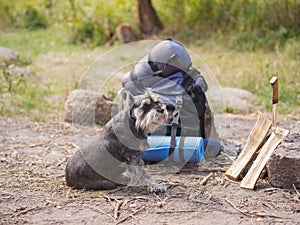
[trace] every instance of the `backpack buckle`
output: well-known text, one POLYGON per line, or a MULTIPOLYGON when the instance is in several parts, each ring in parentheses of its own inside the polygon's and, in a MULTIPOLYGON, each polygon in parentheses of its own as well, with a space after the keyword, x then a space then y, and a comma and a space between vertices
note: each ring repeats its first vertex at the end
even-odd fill
POLYGON ((181 95, 177 95, 176 98, 176 109, 178 110, 182 109, 183 101, 183 96, 181 95))
POLYGON ((174 113, 173 119, 171 125, 173 127, 179 127, 180 126, 179 122, 180 112, 179 110, 175 110, 174 113))

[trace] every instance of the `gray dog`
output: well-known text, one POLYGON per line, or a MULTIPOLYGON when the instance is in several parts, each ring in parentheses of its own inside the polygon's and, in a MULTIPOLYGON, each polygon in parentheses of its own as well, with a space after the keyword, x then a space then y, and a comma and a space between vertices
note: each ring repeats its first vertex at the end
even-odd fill
POLYGON ((65 172, 66 180, 67 185, 73 188, 82 188, 96 190, 107 189, 111 189, 115 188, 121 184, 132 186, 146 186, 150 192, 163 192, 167 189, 162 185, 155 182, 143 167, 144 163, 141 158, 142 152, 149 147, 147 141, 147 133, 151 132, 168 119, 166 107, 157 96, 147 90, 144 96, 137 101, 130 107, 120 112, 107 123, 100 134, 95 137, 90 143, 77 151, 68 161, 65 172))

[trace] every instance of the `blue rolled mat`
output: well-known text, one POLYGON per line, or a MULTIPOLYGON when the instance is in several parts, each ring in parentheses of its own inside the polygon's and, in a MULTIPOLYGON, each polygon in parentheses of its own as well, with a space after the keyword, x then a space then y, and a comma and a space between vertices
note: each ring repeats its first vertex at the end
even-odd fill
POLYGON ((202 137, 188 137, 176 136, 175 148, 173 154, 169 155, 170 149, 171 136, 148 136, 148 143, 150 147, 142 154, 142 159, 145 161, 158 162, 162 161, 185 162, 201 162, 203 158, 204 154, 204 141, 202 137))

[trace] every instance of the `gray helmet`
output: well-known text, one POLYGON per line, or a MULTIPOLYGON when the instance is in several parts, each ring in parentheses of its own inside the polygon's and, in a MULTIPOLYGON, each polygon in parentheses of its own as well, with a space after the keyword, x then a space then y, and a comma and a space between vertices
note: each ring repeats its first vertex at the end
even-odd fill
POLYGON ((191 65, 192 64, 191 59, 187 51, 181 43, 177 41, 171 39, 167 39, 167 40, 162 41, 152 48, 153 49, 149 52, 148 57, 149 63, 152 68, 152 70, 161 72, 165 75, 168 75, 180 70, 185 71, 187 71, 191 65))

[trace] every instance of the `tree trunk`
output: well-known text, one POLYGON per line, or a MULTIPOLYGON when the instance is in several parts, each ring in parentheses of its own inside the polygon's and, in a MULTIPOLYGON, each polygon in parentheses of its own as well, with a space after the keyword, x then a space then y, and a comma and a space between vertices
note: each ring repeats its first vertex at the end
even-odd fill
POLYGON ((152 0, 138 0, 138 25, 141 32, 142 36, 147 36, 156 34, 163 29, 163 26, 156 13, 156 12, 152 6, 151 1, 152 0))

